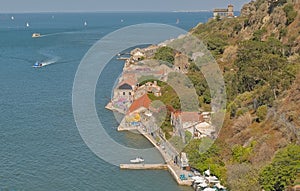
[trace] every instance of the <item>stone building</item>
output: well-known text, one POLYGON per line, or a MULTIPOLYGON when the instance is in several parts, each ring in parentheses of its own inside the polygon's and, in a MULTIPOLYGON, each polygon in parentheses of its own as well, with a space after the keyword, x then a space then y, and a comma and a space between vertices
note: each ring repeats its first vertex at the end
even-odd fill
POLYGON ((127 99, 125 100, 133 100, 134 91, 134 87, 130 84, 126 82, 124 82, 120 84, 117 88, 116 90, 115 88, 114 96, 117 97, 122 97, 127 99))
POLYGON ((218 8, 213 10, 213 15, 214 19, 217 19, 219 17, 221 19, 230 17, 234 17, 234 6, 230 4, 227 9, 220 9, 218 8))
POLYGON ((186 73, 188 71, 189 63, 188 56, 185 55, 179 52, 177 53, 176 54, 174 58, 174 63, 175 69, 176 69, 182 72, 186 73))

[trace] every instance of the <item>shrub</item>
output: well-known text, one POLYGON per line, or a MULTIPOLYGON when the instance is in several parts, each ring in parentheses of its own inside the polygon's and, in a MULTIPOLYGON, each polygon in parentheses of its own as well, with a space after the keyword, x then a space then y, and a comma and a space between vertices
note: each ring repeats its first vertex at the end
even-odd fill
POLYGON ((252 118, 250 114, 251 113, 247 113, 243 115, 238 118, 235 123, 233 127, 237 132, 239 132, 245 129, 251 125, 252 123, 252 118))
POLYGON ((267 31, 264 27, 263 29, 261 29, 254 31, 253 38, 253 40, 257 41, 261 41, 262 37, 267 31))
POLYGON ((297 15, 297 13, 294 9, 294 8, 293 4, 292 4, 288 3, 290 4, 285 5, 283 9, 286 14, 287 19, 287 23, 286 24, 288 25, 292 23, 295 19, 297 15))
POLYGON ((244 191, 248 191, 261 190, 260 187, 258 180, 258 173, 257 169, 250 164, 242 163, 244 164, 235 164, 228 166, 228 171, 227 169, 228 175, 228 186, 229 186, 231 190, 244 191))
POLYGON ((185 131, 185 140, 187 144, 192 138, 192 133, 189 131, 185 131))
POLYGON ((280 31, 280 38, 285 37, 286 36, 288 31, 287 30, 286 28, 282 29, 280 31))
POLYGON ((236 116, 237 108, 236 104, 234 103, 236 102, 231 102, 229 105, 228 103, 227 110, 231 111, 230 112, 230 117, 233 118, 236 116))
POLYGON ((268 107, 265 105, 258 107, 257 112, 256 110, 256 114, 260 122, 264 120, 266 118, 267 114, 268 107))
POLYGON ((245 114, 249 111, 247 107, 241 107, 243 108, 239 108, 236 113, 236 116, 239 117, 245 114))
POLYGON ((251 145, 247 147, 244 147, 240 145, 237 145, 233 146, 232 151, 232 153, 233 161, 239 163, 249 162, 249 159, 251 154, 253 150, 253 148, 255 145, 255 143, 251 143, 251 145))

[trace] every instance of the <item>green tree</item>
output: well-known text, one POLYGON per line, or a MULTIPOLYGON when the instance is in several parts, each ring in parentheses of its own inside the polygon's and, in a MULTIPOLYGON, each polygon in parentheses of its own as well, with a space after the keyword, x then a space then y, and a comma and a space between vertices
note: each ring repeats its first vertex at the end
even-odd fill
POLYGON ((208 38, 206 41, 207 46, 208 50, 210 50, 211 51, 213 55, 217 56, 224 53, 225 47, 227 44, 226 39, 227 38, 223 39, 219 37, 216 37, 212 38, 208 38))
POLYGON ((233 161, 236 162, 240 163, 249 162, 249 158, 252 153, 253 149, 256 144, 256 142, 252 142, 249 146, 245 147, 242 146, 237 144, 238 145, 234 145, 232 149, 232 153, 233 161))
POLYGON ((260 173, 259 180, 260 183, 262 187, 265 191, 281 191, 286 189, 287 187, 292 185, 295 180, 297 175, 300 171, 300 146, 292 144, 277 152, 271 164, 268 165, 264 167, 260 173))
POLYGON ((220 148, 215 144, 211 144, 211 140, 207 138, 202 138, 204 139, 195 139, 191 140, 184 150, 188 155, 189 157, 189 162, 191 166, 203 172, 208 169, 210 169, 212 174, 216 175, 218 177, 223 180, 227 179, 226 178, 226 169, 225 164, 224 164, 220 155, 220 148), (203 150, 204 149, 207 151, 203 152, 203 150))
POLYGON ((160 47, 156 52, 154 58, 154 59, 164 61, 169 63, 173 63, 174 61, 174 50, 172 48, 168 47, 160 47))
POLYGON ((241 43, 240 47, 238 51, 238 56, 235 64, 238 68, 237 76, 238 80, 237 86, 238 90, 238 93, 242 93, 246 91, 250 92, 256 90, 258 94, 257 97, 260 97, 258 101, 260 105, 266 104, 271 105, 274 99, 276 99, 280 92, 284 91, 289 85, 285 79, 290 79, 288 80, 293 81, 294 77, 291 78, 289 74, 285 72, 289 66, 287 59, 284 55, 285 48, 279 40, 273 38, 269 38, 268 41, 263 42, 259 41, 248 40, 241 43), (265 92, 260 91, 259 89, 263 89, 265 92))
POLYGON ((287 23, 286 24, 288 25, 292 23, 295 19, 297 15, 297 11, 294 10, 294 5, 290 3, 286 5, 285 5, 283 9, 285 11, 287 19, 287 23))

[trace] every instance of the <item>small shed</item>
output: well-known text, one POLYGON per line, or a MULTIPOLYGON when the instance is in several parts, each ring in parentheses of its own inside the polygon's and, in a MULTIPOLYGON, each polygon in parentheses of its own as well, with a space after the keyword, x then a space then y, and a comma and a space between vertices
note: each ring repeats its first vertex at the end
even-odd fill
POLYGON ((187 156, 188 155, 184 152, 182 152, 180 158, 180 164, 179 164, 182 169, 184 170, 189 167, 189 162, 187 156))

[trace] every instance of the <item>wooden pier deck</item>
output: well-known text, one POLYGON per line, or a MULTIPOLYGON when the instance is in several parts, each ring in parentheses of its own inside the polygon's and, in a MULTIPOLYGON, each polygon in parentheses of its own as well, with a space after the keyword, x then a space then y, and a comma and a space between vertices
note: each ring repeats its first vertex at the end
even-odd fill
POLYGON ((178 185, 185 186, 191 186, 193 182, 194 181, 190 179, 186 180, 181 180, 178 175, 176 171, 176 167, 174 165, 166 164, 146 164, 140 163, 142 164, 120 164, 120 169, 127 170, 167 170, 171 173, 178 185))
POLYGON ((120 164, 120 169, 135 170, 168 170, 168 168, 167 164, 120 164))

